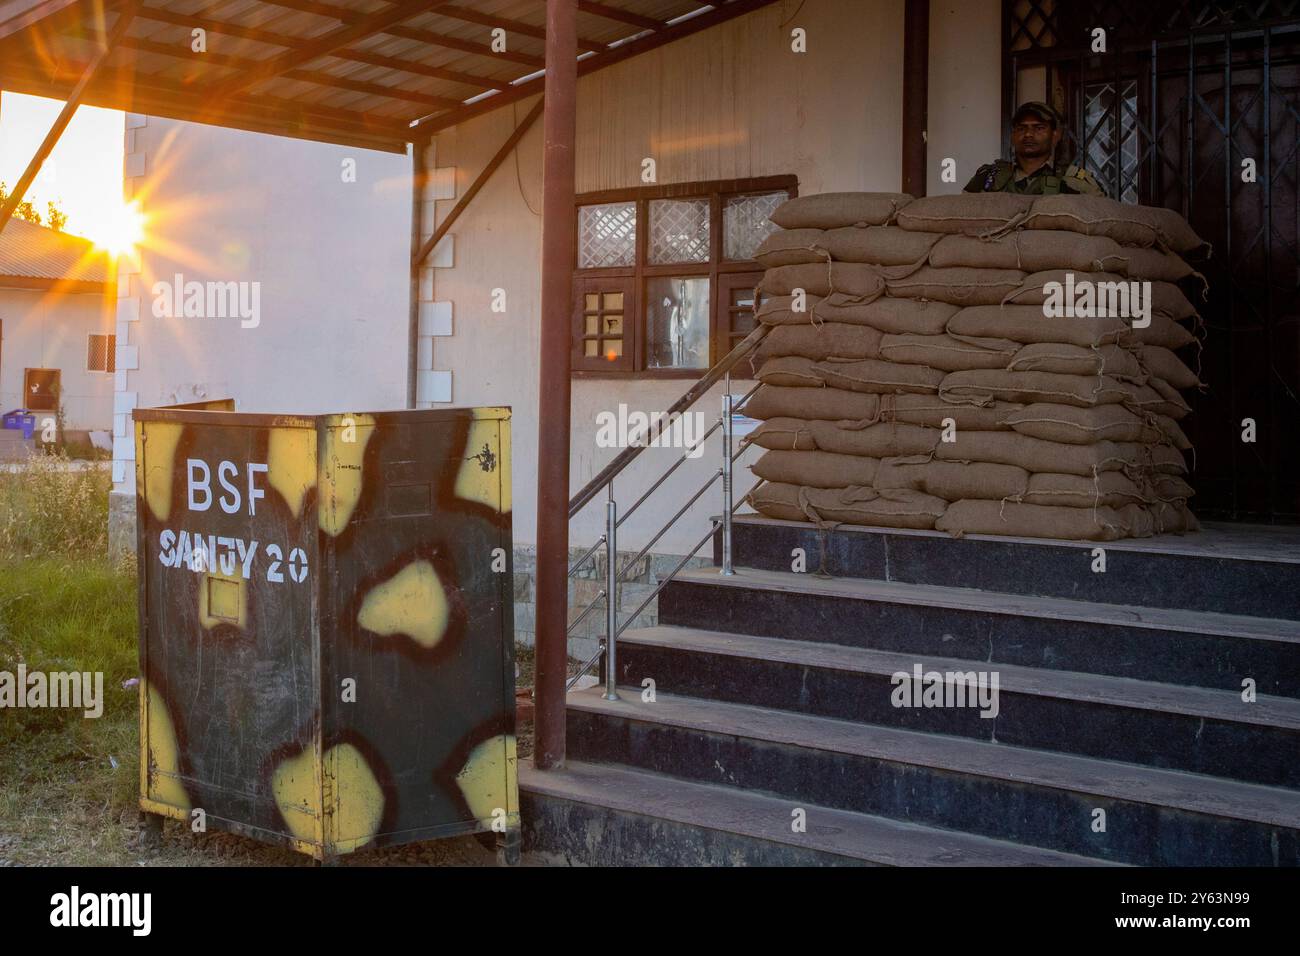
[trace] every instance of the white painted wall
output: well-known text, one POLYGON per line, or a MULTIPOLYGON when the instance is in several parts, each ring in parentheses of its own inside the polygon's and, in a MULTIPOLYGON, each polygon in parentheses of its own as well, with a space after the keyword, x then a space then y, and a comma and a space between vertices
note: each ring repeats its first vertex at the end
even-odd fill
MULTIPOLYGON (((660 183, 796 174, 802 194, 838 190, 898 190, 900 179, 902 92, 902 4, 888 0, 808 0, 803 5, 779 3, 579 80, 576 189, 581 192, 640 185, 641 160, 654 156, 660 183), (791 53, 789 32, 797 26, 807 30, 808 53, 791 53)), ((521 140, 516 155, 498 170, 453 229, 453 248, 442 251, 448 267, 429 269, 425 295, 452 304, 451 334, 433 338, 432 367, 451 372, 454 405, 507 404, 514 406, 514 531, 517 544, 535 542, 540 272, 541 122, 521 140), (507 314, 490 312, 491 289, 507 289, 507 314)), ((595 446, 595 416, 622 403, 647 412, 665 409, 690 385, 689 380, 574 380, 572 408, 571 487, 575 492, 618 452, 595 446)), ((454 172, 455 194, 433 203, 444 217, 532 104, 529 100, 440 133, 433 145, 431 167, 454 172)), ((622 531, 620 549, 639 547, 694 491, 720 462, 716 437, 702 459, 688 462, 622 531)), ((720 492, 714 491, 654 547, 657 552, 683 553, 706 533, 708 515, 719 513, 720 492)), ((650 449, 616 486, 626 508, 674 458, 671 449, 650 449)), ((572 544, 588 544, 601 532, 604 506, 594 502, 572 526, 572 544)), ((695 407, 717 416, 720 386, 695 407)), ((740 492, 755 479, 742 467, 736 482, 740 492)))
POLYGON ((930 14, 930 63, 928 101, 928 194, 933 195, 959 192, 980 166, 1002 156, 1002 131, 1001 44, 1002 16, 1000 0, 932 0, 930 14), (940 177, 943 158, 956 159, 956 183, 944 183, 940 177))
POLYGON ((405 408, 409 309, 410 161, 409 157, 127 114, 126 143, 127 196, 138 200, 147 218, 148 239, 136 264, 125 265, 119 283, 115 480, 117 491, 133 491, 130 408, 232 396, 243 411, 304 413, 405 408), (172 282, 179 272, 186 280, 259 283, 260 323, 245 329, 238 318, 157 318, 152 311, 156 281, 172 282), (356 182, 344 182, 343 162, 356 160, 356 182))
POLYGON ((111 427, 114 377, 111 373, 91 372, 86 369, 88 337, 91 333, 112 334, 111 300, 97 294, 68 294, 39 290, 0 288, 0 412, 24 406, 24 368, 59 368, 66 429, 106 429, 111 427))

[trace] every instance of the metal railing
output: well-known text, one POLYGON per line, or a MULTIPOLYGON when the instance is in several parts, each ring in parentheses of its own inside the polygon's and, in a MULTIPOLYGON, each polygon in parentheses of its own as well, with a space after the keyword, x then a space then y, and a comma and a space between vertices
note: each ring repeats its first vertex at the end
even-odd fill
POLYGON ((760 386, 756 385, 736 402, 731 393, 731 370, 752 353, 768 332, 768 326, 759 325, 698 380, 672 406, 647 425, 603 470, 569 500, 569 520, 606 490, 605 532, 568 569, 569 578, 575 577, 603 548, 606 558, 604 586, 568 626, 566 638, 604 602, 606 613, 605 629, 597 650, 567 682, 568 690, 604 656, 605 660, 605 699, 618 700, 616 663, 618 638, 713 536, 722 529, 722 575, 733 575, 732 518, 745 496, 735 501, 733 465, 747 446, 735 449, 733 418, 760 386), (719 380, 725 383, 721 415, 620 515, 613 482, 651 443, 650 436, 664 434, 663 424, 686 412, 719 380), (720 477, 722 481, 722 515, 712 519, 707 533, 620 624, 618 610, 618 590, 625 577, 690 508, 703 497, 720 477), (717 430, 722 429, 722 463, 635 555, 619 566, 617 544, 619 528, 642 506, 687 459, 692 457, 717 430))

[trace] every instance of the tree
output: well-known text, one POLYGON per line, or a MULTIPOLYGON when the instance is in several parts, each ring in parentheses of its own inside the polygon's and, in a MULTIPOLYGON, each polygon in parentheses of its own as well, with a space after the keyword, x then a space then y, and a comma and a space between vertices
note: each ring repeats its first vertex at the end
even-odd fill
MULTIPOLYGON (((46 225, 44 219, 31 201, 24 199, 15 210, 14 216, 37 225, 46 225)), ((67 221, 67 214, 53 201, 47 201, 48 227, 56 231, 62 231, 67 221)), ((0 180, 0 205, 7 200, 8 194, 7 184, 0 180)))

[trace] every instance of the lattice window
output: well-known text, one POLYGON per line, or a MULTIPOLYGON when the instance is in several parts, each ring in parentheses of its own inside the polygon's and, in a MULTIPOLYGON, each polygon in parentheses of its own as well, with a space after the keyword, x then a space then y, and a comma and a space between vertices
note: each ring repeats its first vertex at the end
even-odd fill
POLYGON ((87 370, 95 372, 115 372, 115 335, 107 334, 90 334, 88 338, 87 353, 87 370))
POLYGON ((787 193, 783 191, 755 195, 727 197, 723 209, 724 247, 723 255, 726 260, 751 260, 763 240, 778 228, 768 217, 788 198, 787 193))
POLYGON ((1006 17, 1008 26, 1007 51, 1017 52, 1055 45, 1057 40, 1055 13, 1055 0, 1010 0, 1006 6, 1006 17))
POLYGON ((636 248, 636 202, 620 202, 579 207, 579 224, 578 259, 580 268, 625 267, 635 264, 636 248))
POLYGON ((1096 176, 1113 198, 1135 203, 1139 200, 1138 180, 1140 156, 1136 82, 1129 81, 1122 84, 1118 102, 1114 83, 1093 84, 1085 87, 1084 143, 1086 150, 1085 167, 1096 176))
POLYGON ((649 260, 652 264, 667 264, 708 261, 710 249, 710 204, 708 199, 665 199, 650 201, 650 237, 649 260))

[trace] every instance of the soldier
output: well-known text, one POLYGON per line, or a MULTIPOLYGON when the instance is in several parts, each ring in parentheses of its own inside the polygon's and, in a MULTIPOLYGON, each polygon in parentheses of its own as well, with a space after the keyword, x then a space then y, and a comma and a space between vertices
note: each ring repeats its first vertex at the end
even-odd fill
POLYGON ((1012 120, 1012 142, 1015 161, 998 160, 980 167, 963 189, 967 192, 1011 192, 1023 194, 1051 194, 1065 193, 1106 196, 1105 190, 1090 173, 1074 164, 1063 166, 1053 161, 1062 136, 1060 117, 1050 106, 1040 101, 1028 101, 1017 109, 1012 120))

